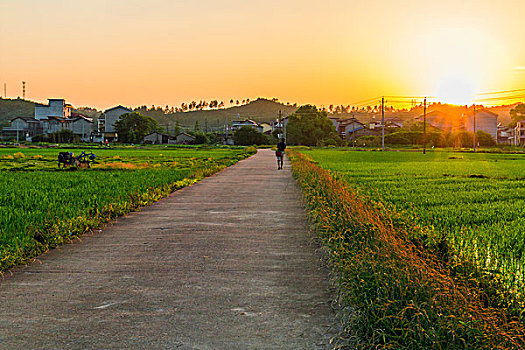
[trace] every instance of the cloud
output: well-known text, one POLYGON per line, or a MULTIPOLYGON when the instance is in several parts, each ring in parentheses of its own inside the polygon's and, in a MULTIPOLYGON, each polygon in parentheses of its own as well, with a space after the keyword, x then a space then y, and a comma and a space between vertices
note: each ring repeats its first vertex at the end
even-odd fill
POLYGON ((516 66, 512 68, 514 69, 512 70, 519 71, 521 72, 521 71, 525 72, 525 66, 516 66))

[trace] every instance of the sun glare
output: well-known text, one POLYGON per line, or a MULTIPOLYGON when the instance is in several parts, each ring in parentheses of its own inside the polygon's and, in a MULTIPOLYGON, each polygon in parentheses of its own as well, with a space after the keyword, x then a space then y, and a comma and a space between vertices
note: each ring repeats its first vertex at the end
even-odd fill
POLYGON ((463 77, 450 77, 443 80, 440 85, 438 91, 438 98, 441 102, 450 104, 459 105, 466 105, 471 104, 474 99, 474 96, 471 85, 467 79, 463 77))

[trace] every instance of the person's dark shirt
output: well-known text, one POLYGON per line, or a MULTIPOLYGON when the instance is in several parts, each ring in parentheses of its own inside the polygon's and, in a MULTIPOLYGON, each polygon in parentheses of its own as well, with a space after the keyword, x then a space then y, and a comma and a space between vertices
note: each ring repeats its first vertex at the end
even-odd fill
POLYGON ((284 141, 282 141, 278 143, 277 146, 277 150, 281 152, 285 152, 284 151, 286 147, 286 145, 284 141))

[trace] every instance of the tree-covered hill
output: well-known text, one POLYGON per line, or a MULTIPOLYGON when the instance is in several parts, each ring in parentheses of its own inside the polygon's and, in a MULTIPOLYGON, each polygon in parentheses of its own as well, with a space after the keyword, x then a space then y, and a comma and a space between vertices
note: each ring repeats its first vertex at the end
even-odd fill
POLYGON ((0 126, 8 126, 10 120, 19 117, 34 117, 35 105, 36 103, 31 101, 20 99, 6 99, 0 98, 0 126))
POLYGON ((277 119, 280 111, 285 115, 289 115, 293 113, 297 110, 296 106, 283 104, 276 101, 260 98, 247 104, 221 109, 202 110, 174 113, 166 113, 161 109, 147 109, 143 107, 135 108, 135 111, 142 113, 140 114, 151 116, 159 122, 160 126, 165 127, 169 124, 170 129, 175 127, 176 124, 184 128, 193 128, 197 121, 202 131, 207 124, 208 131, 221 129, 227 124, 234 120, 242 120, 248 118, 258 122, 265 122, 269 123, 277 119))

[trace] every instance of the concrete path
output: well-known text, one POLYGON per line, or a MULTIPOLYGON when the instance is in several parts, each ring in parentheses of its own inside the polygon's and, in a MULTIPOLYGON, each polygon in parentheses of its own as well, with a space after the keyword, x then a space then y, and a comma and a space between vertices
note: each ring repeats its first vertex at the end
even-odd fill
POLYGON ((310 233, 297 186, 291 176, 288 163, 284 170, 278 171, 273 151, 261 150, 257 155, 195 185, 177 192, 156 204, 117 220, 101 232, 85 235, 80 242, 67 245, 42 256, 30 266, 20 267, 0 280, 0 348, 15 349, 322 349, 327 348, 334 316, 329 304, 330 299, 327 272, 322 266, 310 233))

